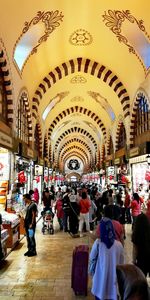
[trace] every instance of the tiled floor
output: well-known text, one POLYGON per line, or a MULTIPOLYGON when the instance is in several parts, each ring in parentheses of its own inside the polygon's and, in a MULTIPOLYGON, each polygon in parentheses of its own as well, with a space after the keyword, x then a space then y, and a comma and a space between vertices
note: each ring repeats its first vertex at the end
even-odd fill
MULTIPOLYGON (((38 255, 35 257, 25 257, 23 252, 26 252, 26 239, 24 238, 16 249, 10 253, 5 261, 1 262, 0 273, 0 300, 11 300, 9 299, 20 300, 24 299, 33 300, 74 300, 74 299, 78 300, 85 299, 90 300, 94 299, 90 292, 91 282, 89 279, 88 297, 75 296, 71 288, 71 275, 72 251, 75 246, 83 243, 92 245, 92 240, 86 236, 82 238, 72 238, 69 234, 57 231, 57 222, 55 225, 56 231, 54 235, 42 234, 41 231, 41 221, 39 221, 37 225, 36 242, 37 240, 37 249, 38 255)), ((126 260, 127 262, 131 262, 131 258, 130 225, 127 225, 127 238, 125 242, 126 260)))

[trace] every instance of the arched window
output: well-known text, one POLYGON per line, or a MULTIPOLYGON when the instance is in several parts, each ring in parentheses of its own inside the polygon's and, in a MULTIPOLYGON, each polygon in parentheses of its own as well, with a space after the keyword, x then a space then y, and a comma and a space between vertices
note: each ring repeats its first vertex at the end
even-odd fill
POLYGON ((121 150, 120 149, 125 147, 126 143, 126 133, 125 128, 123 123, 121 123, 120 126, 119 134, 118 141, 117 150, 121 150))
POLYGON ((29 132, 28 121, 26 107, 26 96, 22 95, 19 102, 18 106, 17 115, 17 135, 20 140, 25 142, 27 145, 29 142, 29 132))
POLYGON ((134 136, 135 137, 136 137, 149 130, 150 130, 150 110, 146 99, 142 94, 141 96, 138 103, 135 119, 134 136))
POLYGON ((7 123, 7 99, 5 87, 4 82, 3 73, 1 67, 0 70, 0 119, 5 123, 7 123))

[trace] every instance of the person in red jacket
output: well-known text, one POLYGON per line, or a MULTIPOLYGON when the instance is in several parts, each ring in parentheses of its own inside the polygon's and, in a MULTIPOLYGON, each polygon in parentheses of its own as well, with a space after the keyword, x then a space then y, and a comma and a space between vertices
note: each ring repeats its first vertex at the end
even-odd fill
POLYGON ((83 235, 82 233, 83 227, 84 221, 86 225, 86 231, 90 231, 89 218, 89 210, 91 205, 88 197, 87 196, 86 192, 84 190, 82 193, 82 196, 79 202, 80 214, 79 229, 80 237, 84 236, 83 235))

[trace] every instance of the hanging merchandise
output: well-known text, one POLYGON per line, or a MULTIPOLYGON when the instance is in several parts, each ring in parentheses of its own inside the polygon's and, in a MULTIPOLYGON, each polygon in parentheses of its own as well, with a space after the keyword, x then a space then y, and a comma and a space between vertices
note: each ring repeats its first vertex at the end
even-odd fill
POLYGON ((18 182, 21 183, 25 183, 26 182, 26 178, 24 172, 25 171, 20 171, 18 174, 18 182))

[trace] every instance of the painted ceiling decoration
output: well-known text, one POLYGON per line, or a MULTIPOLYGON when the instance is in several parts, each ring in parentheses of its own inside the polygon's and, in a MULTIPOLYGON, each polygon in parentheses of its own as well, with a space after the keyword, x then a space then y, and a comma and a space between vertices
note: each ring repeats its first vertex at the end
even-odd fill
POLYGON ((69 41, 72 45, 77 46, 86 46, 91 44, 93 40, 93 39, 90 33, 83 29, 79 29, 77 30, 71 34, 71 37, 70 35, 69 41))
POLYGON ((75 160, 81 162, 82 167, 75 172, 92 172, 97 164, 101 166, 108 154, 110 155, 110 143, 111 147, 111 151, 115 152, 120 142, 120 124, 124 124, 126 135, 127 150, 134 146, 134 127, 140 99, 145 96, 144 101, 150 102, 149 73, 150 63, 150 20, 149 16, 150 6, 150 1, 144 0, 131 1, 89 0, 70 1, 66 0, 60 1, 38 0, 30 2, 25 0, 18 0, 12 1, 6 0, 1 2, 0 19, 0 73, 3 77, 3 82, 6 93, 8 116, 8 131, 16 136, 18 128, 16 121, 18 108, 22 100, 25 109, 28 125, 29 138, 27 147, 41 159, 45 159, 55 171, 68 172, 76 171, 67 169, 68 161, 75 160), (111 144, 110 135, 112 140, 111 144))
POLYGON ((70 159, 69 163, 68 164, 68 168, 71 170, 78 170, 80 168, 80 164, 78 160, 76 159, 70 159))
POLYGON ((55 11, 48 11, 46 12, 42 11, 38 11, 36 16, 30 21, 25 21, 24 26, 24 27, 20 36, 16 42, 15 44, 14 53, 13 55, 15 63, 16 63, 19 70, 22 71, 23 68, 30 56, 36 53, 37 53, 38 47, 42 44, 40 43, 46 42, 49 36, 60 24, 63 20, 64 15, 63 17, 62 13, 57 10, 55 11), (43 25, 44 23, 44 27, 43 29, 43 25))
MULTIPOLYGON (((118 39, 118 41, 124 43, 128 48, 130 53, 132 53, 136 55, 145 71, 146 73, 146 67, 147 69, 150 65, 150 59, 148 63, 147 62, 147 58, 150 54, 150 36, 146 30, 144 25, 144 21, 142 20, 138 20, 131 14, 129 10, 122 11, 114 10, 108 10, 108 13, 104 12, 106 13, 101 17, 103 17, 103 21, 106 22, 106 26, 110 28, 111 31, 115 34, 118 39), (129 41, 128 32, 127 36, 123 35, 122 31, 123 24, 126 20, 137 25, 140 31, 145 35, 149 42, 145 43, 144 56, 141 51, 137 49, 138 44, 138 40, 134 47, 133 47, 129 41), (148 52, 145 54, 146 50, 148 52)), ((134 43, 134 41, 132 38, 132 43, 134 43)), ((134 31, 134 36, 135 34, 135 29, 134 31)), ((137 35, 136 38, 137 40, 137 35)))
POLYGON ((85 82, 87 82, 86 78, 82 77, 84 76, 78 75, 76 76, 74 76, 71 80, 70 82, 73 84, 87 83, 85 82))

